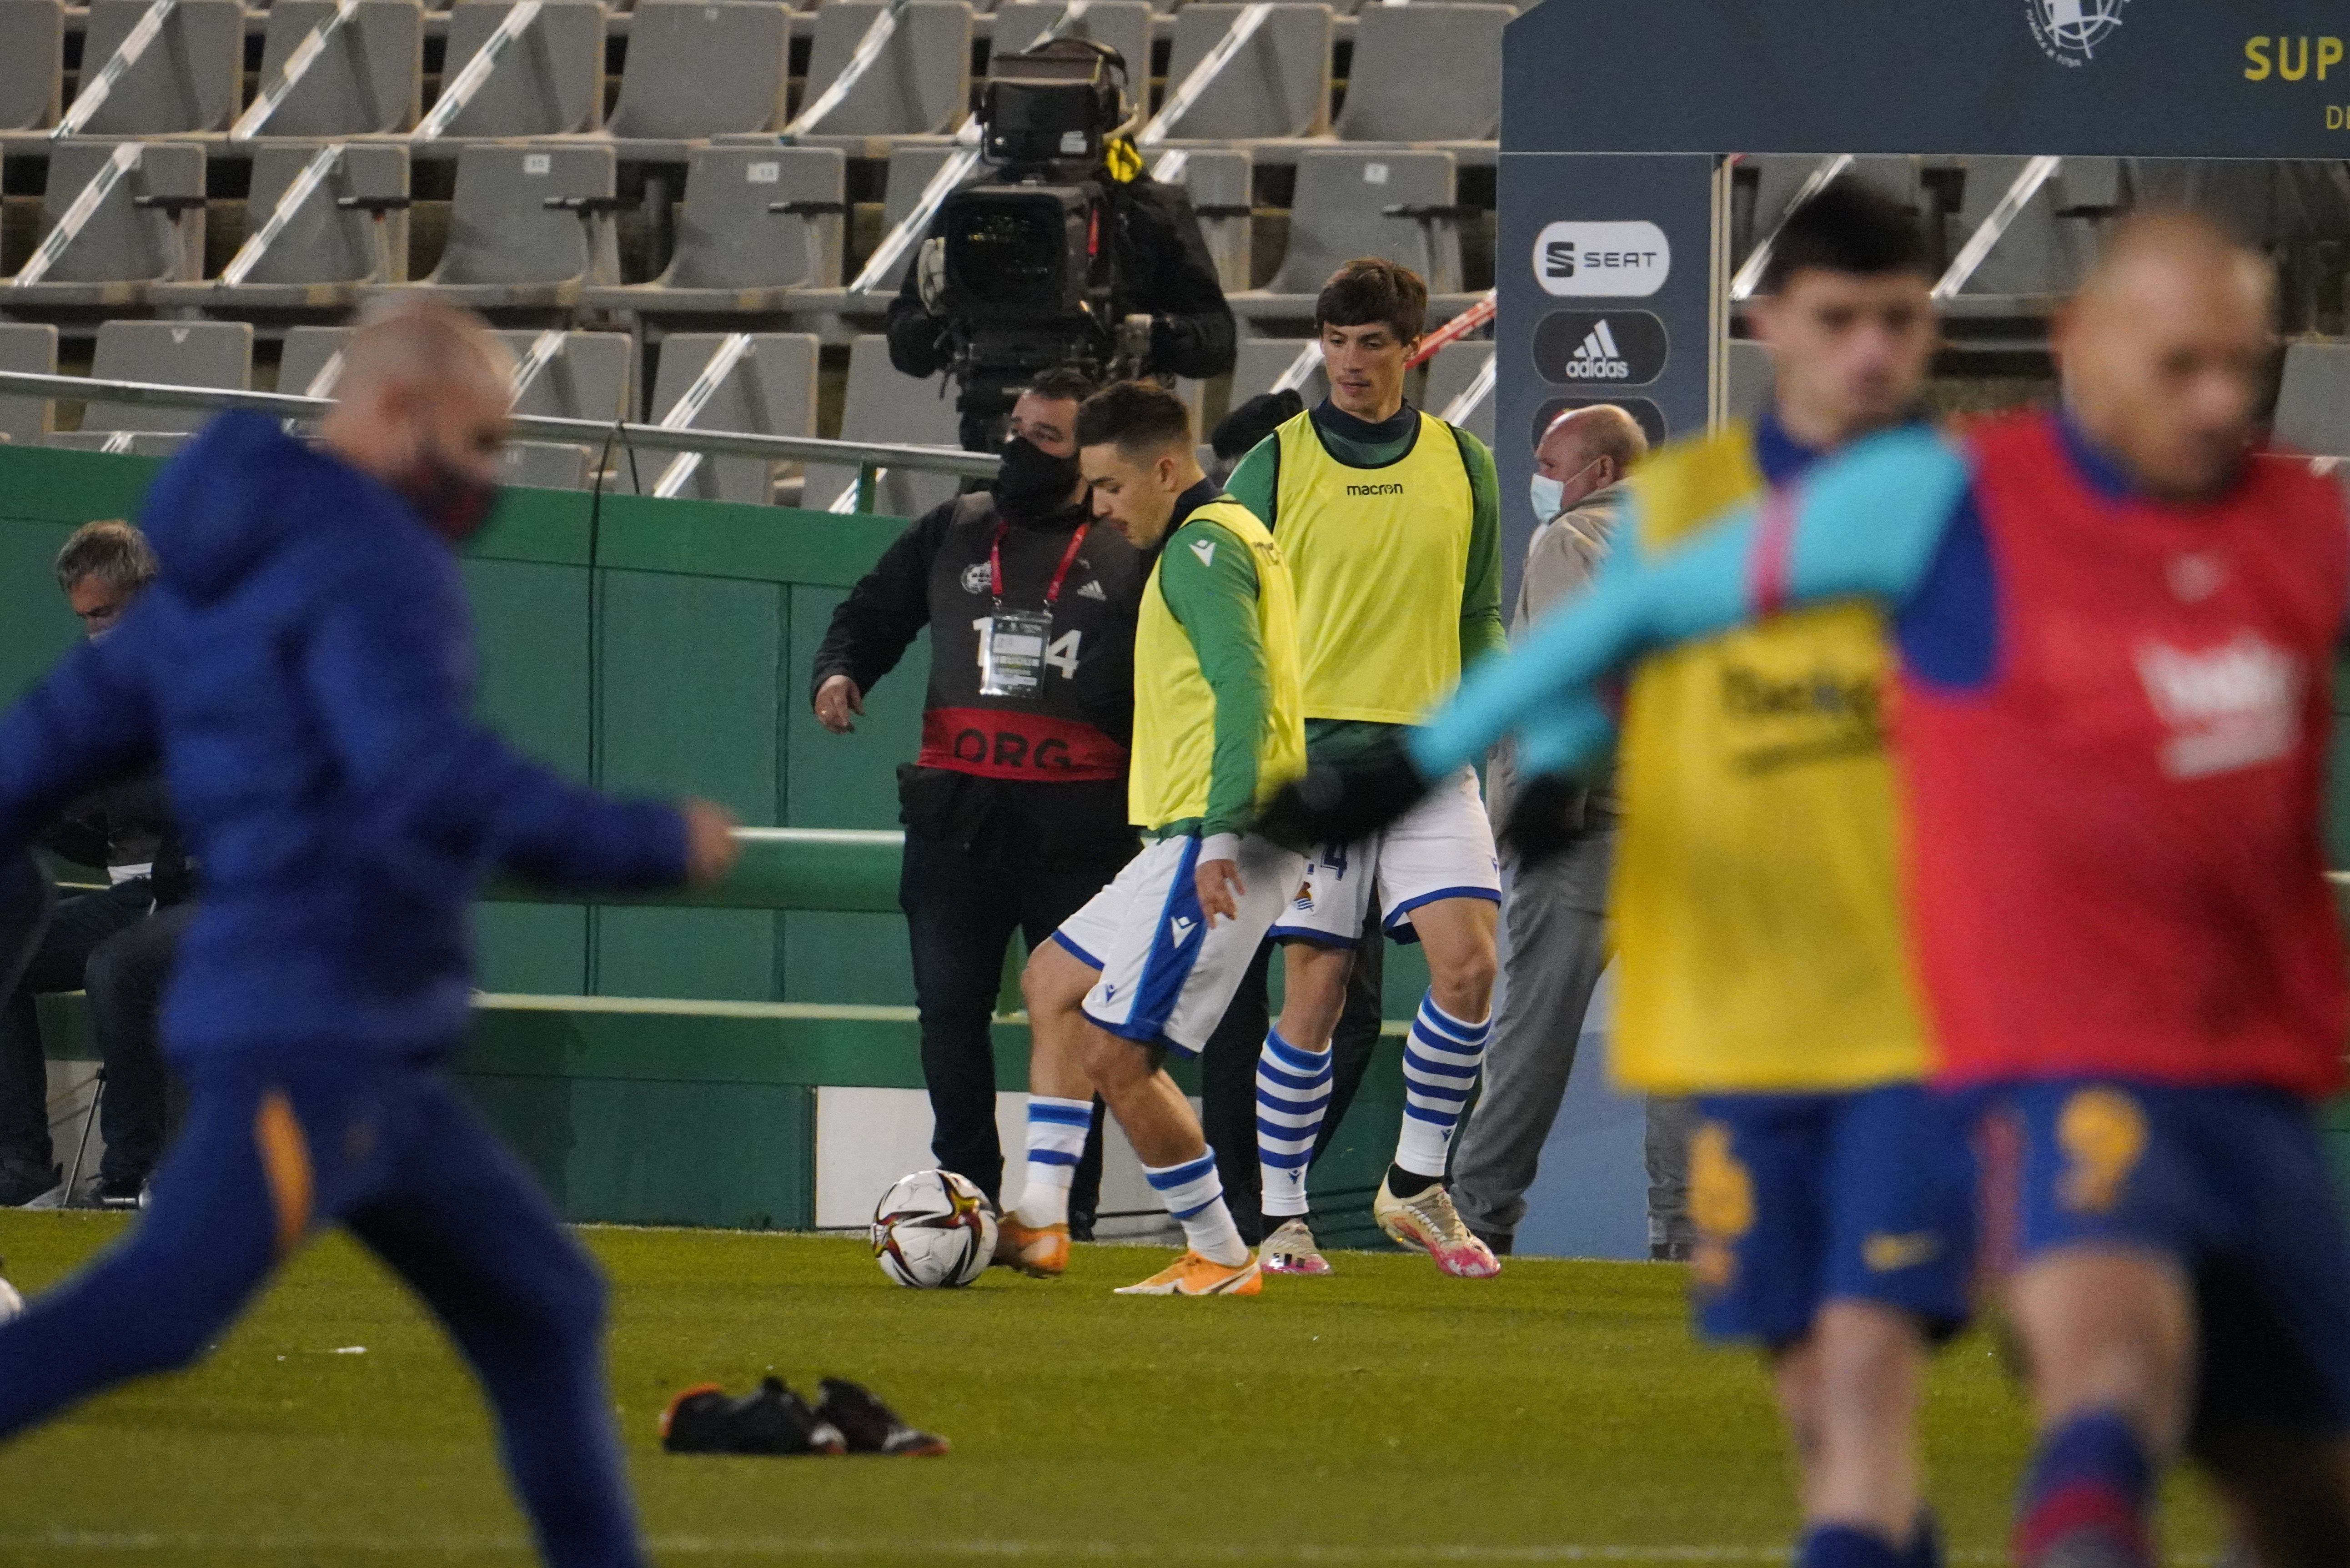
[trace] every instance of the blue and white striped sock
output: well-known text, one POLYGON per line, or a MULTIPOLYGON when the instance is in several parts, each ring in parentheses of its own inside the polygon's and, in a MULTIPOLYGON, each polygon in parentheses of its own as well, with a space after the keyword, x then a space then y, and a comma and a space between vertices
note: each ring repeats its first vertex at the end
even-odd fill
POLYGON ((1331 1096, 1334 1056, 1326 1045, 1318 1053, 1302 1050, 1289 1044, 1275 1028, 1269 1031, 1263 1046, 1256 1075, 1257 1139, 1260 1159, 1263 1213, 1271 1216, 1304 1216, 1309 1211, 1305 1188, 1307 1169, 1331 1096))
POLYGON ((1445 1174, 1451 1143, 1476 1080, 1492 1028, 1491 1017, 1473 1024, 1453 1018, 1437 1006, 1431 995, 1425 997, 1409 1033, 1403 1060, 1407 1100, 1394 1163, 1404 1170, 1435 1179, 1445 1174))
POLYGON ((1190 1161, 1166 1168, 1144 1166, 1145 1177, 1184 1231, 1189 1248, 1213 1262, 1233 1267, 1246 1261, 1250 1254, 1226 1207, 1213 1154, 1211 1150, 1190 1161))
POLYGON ((1092 1111, 1090 1099, 1070 1099, 1030 1095, 1027 1106, 1027 1145, 1025 1186, 1014 1214, 1021 1223, 1035 1229, 1066 1222, 1070 1188, 1088 1135, 1092 1111))

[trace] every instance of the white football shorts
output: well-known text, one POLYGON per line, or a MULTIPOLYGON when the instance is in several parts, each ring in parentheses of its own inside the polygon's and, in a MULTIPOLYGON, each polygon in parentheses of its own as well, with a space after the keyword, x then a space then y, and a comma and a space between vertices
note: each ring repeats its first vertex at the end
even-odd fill
POLYGON ((1220 918, 1211 929, 1203 917, 1194 881, 1201 840, 1194 836, 1170 837, 1148 846, 1055 933, 1055 940, 1102 973, 1081 1004, 1088 1019, 1113 1034, 1194 1056, 1220 1021, 1269 929, 1302 887, 1305 857, 1252 834, 1240 839, 1238 868, 1246 891, 1238 898, 1238 919, 1220 918))
POLYGON ((1305 885, 1271 929, 1275 939, 1301 939, 1329 946, 1356 946, 1377 897, 1383 926, 1390 940, 1416 942, 1409 912, 1422 905, 1451 898, 1476 898, 1500 902, 1501 886, 1492 829, 1473 771, 1464 766, 1453 780, 1436 788, 1404 816, 1376 835, 1356 843, 1320 846, 1309 859, 1305 885))

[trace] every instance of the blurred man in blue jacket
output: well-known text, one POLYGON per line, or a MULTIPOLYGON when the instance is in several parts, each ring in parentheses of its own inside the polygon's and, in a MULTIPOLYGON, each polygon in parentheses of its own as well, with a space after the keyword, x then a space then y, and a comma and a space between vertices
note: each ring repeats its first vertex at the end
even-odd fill
POLYGON ((470 897, 492 865, 569 887, 649 887, 722 877, 734 856, 726 813, 703 803, 613 802, 525 761, 469 717, 473 675, 468 612, 452 545, 477 529, 492 504, 506 421, 508 365, 475 319, 442 306, 414 305, 362 327, 347 346, 340 402, 322 421, 316 451, 257 415, 223 416, 156 479, 143 517, 162 576, 109 636, 77 648, 0 722, 0 859, 15 856, 74 795, 159 763, 207 885, 163 1010, 163 1038, 192 1094, 185 1131, 155 1179, 150 1212, 121 1245, 0 1330, 0 1438, 124 1378, 194 1361, 273 1270, 318 1229, 338 1222, 401 1274, 442 1319, 497 1407, 505 1460, 549 1563, 635 1568, 641 1562, 601 1366, 602 1280, 524 1171, 463 1105, 440 1071, 468 1024, 470 897))

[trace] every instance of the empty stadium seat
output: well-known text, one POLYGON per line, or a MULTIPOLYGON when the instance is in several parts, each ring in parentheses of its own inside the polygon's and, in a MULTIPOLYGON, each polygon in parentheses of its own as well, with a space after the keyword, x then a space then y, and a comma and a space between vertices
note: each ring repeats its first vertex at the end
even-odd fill
POLYGON ((2278 442, 2297 450, 2324 455, 2350 456, 2350 342, 2293 342, 2286 350, 2273 429, 2278 442))
MULTIPOLYGON (((959 421, 951 392, 939 379, 919 380, 899 374, 889 363, 886 337, 878 334, 858 336, 852 346, 840 440, 957 447, 959 421)), ((878 514, 911 518, 955 494, 959 482, 951 474, 909 471, 887 471, 879 478, 874 508, 878 514)), ((853 466, 809 464, 802 504, 813 510, 828 510, 858 476, 853 466)))
MULTIPOLYGON (((507 48, 473 97, 448 125, 446 135, 461 138, 515 138, 580 132, 595 128, 600 117, 604 56, 604 11, 597 0, 544 0, 543 7, 513 47, 507 48)), ((443 91, 492 36, 515 0, 460 0, 449 12, 443 91)))
POLYGON ((332 386, 319 388, 319 379, 350 336, 349 327, 305 326, 287 328, 283 340, 276 391, 291 395, 331 395, 332 386))
MULTIPOLYGON (((1313 339, 1281 339, 1244 338, 1238 343, 1228 405, 1232 407, 1272 389, 1275 381, 1288 370, 1302 351, 1315 347, 1313 339)), ((1305 381, 1296 388, 1309 407, 1327 397, 1329 388, 1326 375, 1316 354, 1316 360, 1305 381)))
POLYGON ((65 15, 61 0, 0 0, 0 132, 34 130, 53 125, 61 112, 65 15))
POLYGON ((782 122, 786 104, 791 7, 766 0, 729 0, 723 5, 699 0, 645 0, 631 12, 626 60, 619 94, 607 130, 617 139, 676 141, 772 130, 782 122))
MULTIPOLYGON (((180 0, 150 46, 114 85, 82 130, 87 135, 118 137, 225 130, 239 105, 244 57, 244 11, 237 0, 180 0)), ((79 92, 85 92, 150 10, 150 0, 91 0, 84 38, 79 92)))
POLYGON ((159 281, 195 279, 200 274, 203 245, 204 150, 189 144, 68 141, 53 148, 42 202, 39 239, 46 244, 79 196, 119 158, 136 161, 119 176, 37 283, 12 283, 0 296, 0 307, 12 311, 55 306, 128 306, 140 302, 148 285, 159 281), (156 201, 190 203, 182 211, 140 203, 156 201))
MULTIPOLYGON (((963 0, 908 0, 895 34, 882 55, 837 106, 806 132, 825 136, 888 136, 937 133, 953 130, 965 116, 969 95, 972 10, 963 0)), ((812 104, 842 71, 871 22, 883 10, 879 0, 829 0, 816 12, 803 104, 812 104)))
MULTIPOLYGON (((48 324, 0 323, 0 370, 23 373, 55 374, 57 370, 57 328, 48 324)), ((16 444, 35 444, 50 433, 54 421, 54 405, 49 399, 20 396, 0 396, 0 436, 16 444)))
POLYGON ((789 289, 838 285, 845 225, 846 161, 838 149, 716 146, 695 151, 690 167, 671 263, 659 278, 646 285, 590 288, 584 297, 589 308, 629 314, 769 312, 784 309, 789 289), (796 213, 774 213, 772 205, 806 202, 813 210, 796 213))
MULTIPOLYGON (((1117 49, 1126 61, 1131 86, 1139 92, 1146 87, 1149 73, 1151 7, 1148 0, 1094 0, 1066 27, 1064 36, 1093 41, 1117 49)), ((1044 41, 1047 32, 1068 8, 1058 0, 1006 0, 994 10, 992 55, 999 56, 1022 52, 1044 41)))
MULTIPOLYGON (((405 199, 409 191, 409 150, 400 144, 345 143, 328 173, 292 207, 288 221, 241 279, 152 285, 148 300, 161 309, 346 309, 355 303, 362 285, 397 281, 405 265, 408 219, 401 210, 382 214, 338 206, 342 199, 405 199)), ((253 152, 247 216, 248 243, 265 230, 320 149, 304 144, 259 144, 253 152)))
POLYGON ((1774 375, 1769 350, 1761 342, 1746 339, 1731 339, 1727 346, 1726 370, 1726 412, 1733 419, 1756 420, 1766 410, 1773 397, 1774 375))
MULTIPOLYGON (((99 327, 91 372, 95 379, 140 381, 170 385, 245 389, 251 383, 253 329, 248 323, 213 322, 107 321, 99 327)), ((206 409, 152 406, 95 400, 87 404, 79 429, 86 433, 121 431, 193 431, 213 416, 206 409)))
MULTIPOLYGON (((1459 242, 1451 219, 1457 174, 1452 155, 1443 151, 1313 151, 1299 157, 1287 247, 1281 266, 1263 290, 1235 293, 1229 297, 1236 314, 1260 318, 1311 313, 1311 300, 1339 265, 1355 256, 1382 255, 1410 266, 1427 281, 1431 296, 1458 296, 1461 287, 1459 242), (1388 214, 1396 206, 1435 212, 1428 220, 1388 214)), ((1432 325, 1462 306, 1457 296, 1431 313, 1432 325)))
MULTIPOLYGON (((255 133, 265 137, 336 137, 405 131, 413 126, 421 111, 423 9, 417 0, 361 0, 350 22, 341 27, 255 133)), ((278 82, 286 63, 302 43, 337 14, 337 0, 276 0, 268 11, 258 89, 265 92, 278 82)))
MULTIPOLYGON (((885 234, 894 230, 915 208, 931 178, 953 154, 953 150, 931 144, 892 147, 887 166, 883 196, 882 230, 885 234)), ((908 246, 879 283, 882 288, 895 291, 913 256, 915 247, 908 246)))
MULTIPOLYGON (((556 340, 553 353, 519 390, 511 410, 517 415, 602 421, 634 418, 637 412, 633 395, 634 343, 626 333, 561 331, 551 334, 556 340)), ((541 334, 531 330, 506 330, 496 333, 515 357, 518 376, 527 367, 541 334)))
MULTIPOLYGON (((2119 160, 2108 158, 2066 158, 2018 213, 1951 303, 1962 306, 1980 298, 1999 302, 1994 308, 2045 309, 2070 291, 2095 259, 2100 221, 2123 206, 2119 160)), ((2021 158, 1970 159, 1960 222, 1952 238, 1953 252, 1963 245, 1998 205, 2031 161, 2021 158)))
MULTIPOLYGON (((816 435, 818 339, 812 334, 764 333, 752 335, 751 348, 716 389, 689 428, 812 437, 816 435)), ((690 497, 762 504, 772 502, 779 464, 756 457, 704 454, 681 494, 690 497)), ((721 334, 673 334, 662 339, 648 421, 661 423, 702 371, 725 338, 721 334)), ((654 491, 675 454, 646 451, 621 466, 620 483, 647 494, 654 491)))
POLYGON ((596 144, 536 147, 477 143, 464 147, 458 160, 447 244, 432 275, 417 284, 378 286, 377 293, 430 286, 451 302, 476 308, 572 306, 588 283, 617 280, 617 249, 609 224, 546 205, 549 199, 608 200, 614 192, 617 161, 610 146, 596 144))
POLYGON ((502 483, 516 487, 577 491, 588 488, 596 453, 586 446, 554 442, 515 441, 508 443, 504 455, 502 483))
POLYGON ((1192 202, 1222 287, 1228 293, 1246 289, 1250 284, 1253 235, 1253 159, 1246 149, 1183 149, 1181 164, 1169 182, 1183 185, 1192 202))
MULTIPOLYGON (((1446 345, 1430 357, 1419 404, 1426 412, 1447 418, 1453 403, 1472 385, 1479 374, 1493 358, 1494 345, 1487 341, 1461 340, 1446 345)), ((1492 389, 1457 422, 1491 446, 1493 437, 1495 399, 1492 389)))
POLYGON ((1490 140, 1499 136, 1503 29, 1513 14, 1508 5, 1415 2, 1409 5, 1366 5, 1357 16, 1347 96, 1335 128, 1340 139, 1356 141, 1490 140))
MULTIPOLYGON (((1329 6, 1316 4, 1275 4, 1263 26, 1181 118, 1163 132, 1175 140, 1224 140, 1319 135, 1328 130, 1334 18, 1329 6)), ((1248 7, 1221 0, 1195 0, 1176 14, 1166 82, 1170 98, 1248 7)))

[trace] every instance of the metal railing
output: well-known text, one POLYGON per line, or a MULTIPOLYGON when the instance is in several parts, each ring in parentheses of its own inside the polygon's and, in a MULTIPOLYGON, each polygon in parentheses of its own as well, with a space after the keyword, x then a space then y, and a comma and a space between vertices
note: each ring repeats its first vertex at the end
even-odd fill
MULTIPOLYGON (((883 468, 944 473, 965 478, 993 478, 999 465, 994 455, 939 447, 671 427, 626 421, 515 415, 509 422, 515 439, 574 443, 601 450, 608 442, 639 450, 750 456, 777 461, 857 465, 863 509, 870 508, 871 472, 883 468)), ((332 399, 232 389, 201 388, 31 372, 0 371, 0 394, 61 400, 212 410, 246 410, 291 420, 315 419, 333 407, 332 399)))

